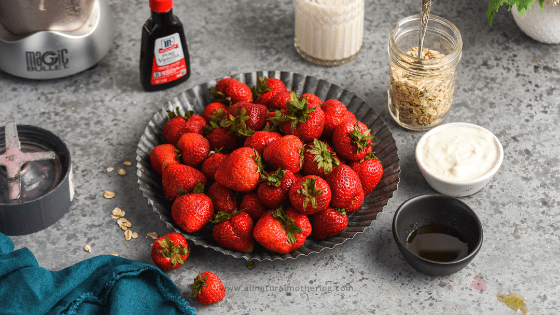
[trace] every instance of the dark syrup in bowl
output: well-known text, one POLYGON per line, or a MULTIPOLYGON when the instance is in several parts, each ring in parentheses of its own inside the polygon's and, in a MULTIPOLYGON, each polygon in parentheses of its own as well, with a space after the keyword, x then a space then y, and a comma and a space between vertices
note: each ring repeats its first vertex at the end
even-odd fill
POLYGON ((461 259, 467 256, 468 252, 468 244, 462 240, 460 233, 451 227, 445 225, 433 224, 427 224, 415 230, 407 237, 406 248, 413 253, 418 256, 429 260, 441 262, 449 262, 461 259))

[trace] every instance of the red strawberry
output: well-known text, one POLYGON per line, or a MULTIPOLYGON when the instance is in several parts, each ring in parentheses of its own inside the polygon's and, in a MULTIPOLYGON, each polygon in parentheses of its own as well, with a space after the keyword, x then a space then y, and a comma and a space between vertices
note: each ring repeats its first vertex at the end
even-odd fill
POLYGON ((371 152, 358 162, 353 162, 348 165, 358 174, 358 175, 362 184, 362 187, 366 196, 372 192, 376 187, 381 179, 383 172, 383 168, 381 163, 379 159, 371 152))
POLYGON ((181 115, 179 107, 177 107, 175 112, 168 111, 169 120, 165 124, 163 130, 164 137, 167 143, 176 144, 180 137, 185 133, 189 132, 202 134, 204 133, 203 129, 206 124, 206 120, 199 115, 194 115, 194 111, 188 111, 185 115, 181 115))
POLYGON ((250 215, 244 212, 238 212, 236 209, 233 213, 219 212, 218 213, 212 223, 216 224, 213 229, 213 236, 217 243, 225 248, 246 253, 252 252, 254 245, 254 240, 252 235, 254 226, 253 221, 250 215))
POLYGON ((312 231, 312 236, 317 240, 321 240, 330 237, 338 235, 346 229, 348 225, 348 218, 344 209, 336 209, 329 207, 324 210, 315 214, 311 217, 312 231))
POLYGON ((229 153, 242 146, 244 139, 237 136, 235 132, 230 131, 226 128, 218 127, 206 135, 206 139, 208 140, 210 145, 210 149, 214 151, 219 150, 224 153, 229 153))
POLYGON ((150 162, 152 167, 157 173, 161 175, 164 167, 170 164, 180 163, 179 162, 181 158, 181 151, 171 144, 162 144, 153 148, 150 154, 150 162))
POLYGON ((325 114, 317 101, 309 102, 308 99, 313 99, 310 94, 305 97, 297 98, 296 92, 292 92, 290 102, 287 103, 287 110, 282 110, 282 116, 279 118, 281 127, 285 135, 294 135, 301 139, 304 144, 312 141, 316 138, 320 138, 323 132, 325 121, 325 114))
POLYGON ((286 254, 300 248, 304 243, 306 239, 311 233, 311 225, 306 215, 301 214, 291 207, 288 208, 284 211, 281 207, 275 210, 270 210, 264 213, 255 225, 253 232, 254 239, 267 249, 280 254, 286 254))
POLYGON ((303 214, 310 215, 326 209, 331 200, 331 191, 329 186, 325 180, 318 176, 314 175, 309 175, 300 179, 294 184, 291 187, 289 193, 289 198, 291 203, 294 208, 303 214))
POLYGON ((252 91, 255 104, 256 103, 262 104, 268 107, 268 105, 272 98, 278 93, 287 90, 284 83, 280 80, 275 78, 270 78, 264 77, 262 80, 259 76, 257 79, 257 86, 252 88, 252 91))
POLYGON ((335 128, 337 126, 345 120, 349 118, 348 113, 347 107, 343 103, 339 101, 334 99, 330 99, 323 103, 322 108, 325 113, 325 126, 323 132, 324 137, 331 139, 335 128))
POLYGON ((306 99, 308 104, 309 108, 321 107, 322 106, 322 102, 320 98, 317 96, 313 94, 309 93, 304 93, 306 94, 302 94, 301 98, 304 99, 306 99))
POLYGON ((220 164, 224 161, 228 154, 224 154, 219 152, 213 152, 215 153, 210 153, 209 157, 202 163, 200 171, 205 175, 208 180, 215 180, 214 176, 216 171, 220 164))
POLYGON ((220 301, 225 297, 226 291, 224 286, 221 280, 218 276, 211 272, 202 272, 195 278, 194 282, 191 287, 193 293, 193 297, 200 303, 204 305, 208 305, 216 303, 220 301))
POLYGON ((312 144, 307 145, 305 149, 302 169, 304 174, 309 175, 316 175, 324 178, 337 166, 341 164, 339 159, 333 149, 326 143, 317 139, 315 139, 312 144))
POLYGON ((211 222, 214 212, 212 201, 206 194, 202 193, 204 189, 204 185, 198 185, 196 189, 191 193, 179 196, 173 203, 171 210, 172 219, 182 230, 189 233, 193 233, 199 231, 211 222))
POLYGON ((257 192, 250 192, 245 194, 240 202, 239 209, 249 214, 255 223, 259 219, 262 214, 266 212, 266 207, 262 203, 258 197, 257 192))
POLYGON ((208 140, 203 136, 197 133, 184 133, 179 140, 177 144, 182 153, 182 160, 184 164, 195 167, 199 166, 207 159, 210 152, 210 145, 208 140))
POLYGON ((279 119, 282 115, 283 114, 279 111, 269 111, 266 116, 266 122, 263 131, 268 131, 275 132, 280 131, 280 123, 279 119))
POLYGON ((277 171, 271 174, 263 175, 261 179, 264 181, 260 183, 257 190, 257 194, 260 201, 268 208, 278 208, 288 200, 290 188, 296 181, 296 177, 291 171, 279 169, 277 171))
POLYGON ((151 258, 157 267, 163 270, 173 270, 179 268, 185 262, 189 255, 190 249, 186 240, 181 234, 172 232, 156 239, 153 244, 151 250, 151 258))
POLYGON ((249 192, 257 188, 262 166, 259 154, 254 149, 246 147, 238 148, 230 154, 228 156, 218 168, 215 174, 215 180, 222 185, 233 190, 245 193, 249 192))
POLYGON ((179 195, 181 190, 188 192, 192 192, 198 184, 206 185, 206 178, 202 172, 190 166, 178 163, 176 164, 170 164, 165 168, 163 169, 162 176, 162 185, 165 196, 170 200, 175 200, 179 195))
POLYGON ((237 209, 238 203, 236 199, 236 193, 230 189, 223 186, 217 182, 215 182, 208 188, 207 194, 212 200, 215 212, 221 212, 231 213, 237 209))
POLYGON ((262 155, 264 150, 267 145, 276 140, 281 138, 282 136, 281 134, 276 132, 262 131, 257 131, 245 140, 244 146, 249 147, 255 149, 258 153, 262 155))
POLYGON ((276 169, 281 168, 285 170, 289 170, 296 174, 301 169, 303 161, 303 143, 299 138, 293 135, 287 135, 269 144, 265 149, 263 153, 263 158, 272 168, 276 169))
POLYGON ((252 92, 250 88, 245 84, 241 82, 237 81, 231 81, 230 84, 226 85, 224 89, 223 93, 231 102, 233 104, 244 101, 247 102, 252 102, 253 98, 252 92))
POLYGON ((276 94, 269 102, 267 106, 270 110, 287 110, 287 102, 289 102, 291 98, 291 92, 289 91, 281 91, 276 94))
POLYGON ((225 89, 226 86, 234 82, 239 81, 233 78, 224 78, 220 80, 219 80, 216 85, 215 88, 218 92, 224 93, 225 89))
POLYGON ((216 119, 217 121, 221 121, 226 115, 228 109, 226 105, 220 102, 211 102, 211 103, 207 105, 203 111, 202 116, 206 121, 206 123, 210 123, 212 120, 212 116, 217 117, 216 119))
POLYGON ((342 157, 350 161, 358 161, 367 155, 367 154, 372 152, 371 146, 372 140, 376 138, 370 135, 371 130, 367 128, 367 126, 360 121, 346 120, 341 123, 334 129, 333 136, 333 146, 336 152, 342 157))
POLYGON ((340 165, 333 170, 327 177, 326 180, 331 190, 331 194, 332 194, 330 206, 334 208, 344 208, 348 214, 354 213, 362 205, 364 196, 360 179, 353 169, 347 165, 340 165))
POLYGON ((242 136, 247 137, 251 135, 256 131, 262 130, 266 123, 267 108, 263 105, 242 101, 231 106, 228 110, 226 119, 220 122, 220 126, 228 128, 232 131, 236 132, 238 136, 242 136))

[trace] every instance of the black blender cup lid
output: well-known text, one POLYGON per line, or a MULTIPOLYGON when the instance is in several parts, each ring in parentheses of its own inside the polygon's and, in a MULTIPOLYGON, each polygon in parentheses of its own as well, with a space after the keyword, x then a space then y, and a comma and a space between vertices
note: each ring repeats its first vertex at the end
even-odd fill
POLYGON ((13 122, 6 124, 3 134, 0 129, 0 231, 8 235, 19 235, 32 233, 44 229, 57 221, 68 211, 74 192, 70 155, 66 146, 60 138, 48 131, 37 127, 24 125, 18 126, 13 122))

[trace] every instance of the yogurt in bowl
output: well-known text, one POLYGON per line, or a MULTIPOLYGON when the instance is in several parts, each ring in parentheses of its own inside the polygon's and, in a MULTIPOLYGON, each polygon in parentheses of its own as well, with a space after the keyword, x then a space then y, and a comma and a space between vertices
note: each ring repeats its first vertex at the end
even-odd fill
POLYGON ((443 194, 458 197, 471 195, 483 188, 490 180, 500 167, 503 160, 503 147, 495 135, 486 129, 477 125, 466 123, 449 123, 437 127, 427 132, 417 143, 415 155, 417 164, 425 178, 432 188, 443 194))

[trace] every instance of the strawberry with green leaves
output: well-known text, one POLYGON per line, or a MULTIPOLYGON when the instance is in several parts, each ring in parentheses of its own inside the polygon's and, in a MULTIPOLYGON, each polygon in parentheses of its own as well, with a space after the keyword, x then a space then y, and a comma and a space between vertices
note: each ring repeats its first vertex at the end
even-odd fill
POLYGON ((277 110, 287 110, 287 104, 291 99, 291 93, 293 92, 287 91, 281 91, 276 94, 268 103, 267 107, 272 111, 277 110))
POLYGON ((202 272, 195 278, 194 282, 191 286, 193 297, 200 303, 204 305, 208 305, 216 303, 220 301, 224 298, 226 294, 226 290, 221 280, 218 276, 211 272, 202 272))
POLYGON ((222 120, 226 115, 228 109, 226 105, 224 103, 218 102, 212 102, 207 105, 203 111, 202 116, 206 121, 206 123, 210 123, 211 122, 213 117, 218 117, 218 120, 222 120))
POLYGON ((341 164, 339 159, 336 155, 335 151, 325 142, 324 142, 316 138, 313 142, 305 147, 302 170, 305 175, 316 175, 325 178, 337 166, 341 164))
POLYGON ((375 137, 371 135, 371 129, 368 129, 366 125, 359 121, 355 120, 346 120, 341 123, 334 129, 332 141, 333 142, 333 146, 338 155, 349 161, 358 161, 365 157, 367 154, 373 152, 371 147, 372 141, 375 137))
POLYGON ((279 169, 276 172, 268 174, 263 174, 261 177, 261 182, 257 189, 257 194, 260 201, 268 208, 278 208, 288 200, 290 188, 296 181, 296 177, 291 171, 279 169))
POLYGON ((163 168, 162 175, 162 185, 165 196, 170 200, 175 200, 180 195, 180 191, 192 192, 198 184, 206 185, 206 178, 202 172, 195 168, 187 165, 177 163, 167 165, 167 167, 163 168))
POLYGON ((348 119, 352 119, 357 120, 354 114, 348 111, 346 105, 339 101, 334 99, 329 99, 323 103, 321 107, 325 114, 325 126, 323 132, 323 136, 328 139, 332 138, 334 130, 339 124, 348 119))
POLYGON ((349 215, 357 211, 362 205, 364 197, 364 193, 359 176, 356 173, 350 166, 342 164, 336 168, 327 176, 326 180, 331 190, 331 199, 330 206, 334 208, 344 208, 349 215))
POLYGON ((287 105, 287 109, 282 111, 282 116, 279 118, 281 127, 285 135, 294 135, 301 139, 303 143, 311 142, 316 138, 320 138, 323 132, 325 121, 325 114, 321 108, 320 103, 320 99, 317 101, 309 95, 305 97, 298 98, 296 93, 292 92, 290 96, 291 98, 287 105), (314 100, 311 103, 308 99, 314 100))
POLYGON ((157 267, 163 270, 173 270, 178 268, 184 264, 190 253, 190 249, 186 240, 183 235, 173 232, 160 237, 154 241, 151 250, 151 256, 152 260, 157 267))
POLYGON ((310 215, 321 211, 327 208, 331 200, 331 189, 324 179, 315 175, 309 175, 300 179, 294 184, 291 187, 289 191, 289 198, 292 205, 296 210, 303 214, 310 215))
POLYGON ((249 136, 245 141, 244 146, 249 147, 255 149, 258 153, 262 155, 266 146, 272 142, 281 138, 282 136, 279 132, 261 131, 256 131, 253 135, 249 136))
POLYGON ((200 230, 210 223, 214 214, 214 210, 212 201, 204 192, 204 185, 197 185, 197 186, 192 193, 187 193, 180 196, 174 201, 171 210, 172 220, 184 231, 189 233, 193 233, 200 230))
POLYGON ((380 160, 372 153, 370 153, 361 160, 357 162, 353 162, 349 164, 359 177, 364 191, 364 195, 366 196, 372 192, 376 188, 382 177, 383 173, 383 167, 380 160))
POLYGON ((184 115, 181 114, 178 106, 175 111, 168 111, 169 120, 164 124, 163 130, 163 134, 165 139, 167 143, 171 144, 176 145, 181 136, 185 133, 190 132, 194 133, 205 134, 203 129, 206 124, 206 120, 200 115, 195 115, 193 111, 189 111, 184 115))
POLYGON ((286 135, 281 138, 270 143, 264 150, 263 155, 264 160, 274 169, 280 168, 284 170, 289 170, 293 173, 297 173, 301 169, 303 161, 303 143, 297 136, 291 135, 286 135))
POLYGON ((243 101, 235 104, 229 107, 226 118, 220 122, 220 127, 225 127, 232 131, 236 132, 237 135, 241 137, 249 137, 256 131, 262 130, 266 123, 267 108, 263 105, 243 101))
POLYGON ((307 216, 300 213, 291 206, 285 210, 281 207, 277 209, 268 211, 262 215, 255 225, 253 232, 254 239, 265 248, 276 253, 282 254, 286 254, 300 248, 304 243, 306 239, 311 233, 311 224, 307 216))
POLYGON ((265 77, 262 79, 258 77, 256 86, 252 88, 252 92, 254 100, 252 101, 255 103, 262 104, 268 107, 271 100, 277 93, 287 90, 285 84, 281 80, 274 78, 269 78, 265 77))
POLYGON ((184 164, 194 167, 198 167, 207 159, 210 152, 210 145, 208 140, 203 136, 197 133, 184 133, 181 137, 177 143, 177 147, 181 150, 182 154, 182 160, 184 164))
POLYGON ((222 185, 215 181, 208 189, 207 194, 212 200, 215 212, 222 212, 231 213, 238 208, 238 202, 236 197, 237 193, 230 189, 222 185))
POLYGON ((312 235, 314 239, 318 240, 322 240, 330 237, 338 235, 346 229, 348 225, 348 218, 344 209, 334 208, 329 207, 311 216, 312 231, 312 235))
POLYGON ((243 196, 239 206, 239 209, 250 215, 254 222, 255 222, 265 213, 267 209, 263 203, 260 200, 256 192, 249 192, 243 196))
POLYGON ((180 163, 181 157, 181 151, 175 146, 171 144, 162 144, 153 148, 150 154, 150 163, 152 167, 157 173, 161 175, 163 171, 163 168, 170 164, 176 164, 180 163))
POLYGON ((215 174, 215 180, 222 185, 235 191, 246 193, 251 191, 257 188, 262 168, 262 164, 260 156, 256 150, 247 147, 243 147, 231 152, 218 168, 215 174))
POLYGON ((218 82, 215 87, 210 89, 211 94, 214 96, 214 101, 218 102, 222 102, 228 105, 235 104, 239 102, 253 102, 253 95, 251 89, 245 84, 241 82, 236 79, 230 78, 226 78, 219 81, 218 82))
POLYGON ((213 236, 216 242, 225 248, 236 251, 248 253, 252 252, 254 247, 253 230, 254 225, 253 220, 249 214, 235 210, 231 213, 223 212, 218 212, 214 219, 211 222, 215 224, 213 228, 213 236))

